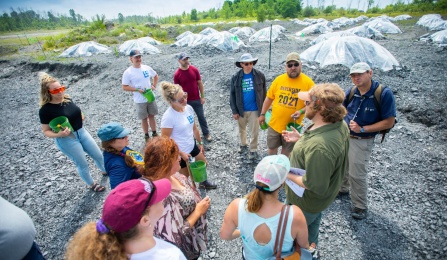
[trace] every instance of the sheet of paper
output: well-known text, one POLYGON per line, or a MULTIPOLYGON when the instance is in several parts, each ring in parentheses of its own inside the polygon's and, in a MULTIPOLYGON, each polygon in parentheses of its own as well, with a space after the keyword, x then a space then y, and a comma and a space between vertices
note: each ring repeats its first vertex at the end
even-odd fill
POLYGON ((303 176, 305 175, 306 171, 300 168, 297 168, 291 167, 289 172, 296 175, 303 176))
POLYGON ((286 179, 286 183, 289 187, 297 196, 302 197, 304 193, 305 189, 297 184, 293 182, 290 180, 286 179))

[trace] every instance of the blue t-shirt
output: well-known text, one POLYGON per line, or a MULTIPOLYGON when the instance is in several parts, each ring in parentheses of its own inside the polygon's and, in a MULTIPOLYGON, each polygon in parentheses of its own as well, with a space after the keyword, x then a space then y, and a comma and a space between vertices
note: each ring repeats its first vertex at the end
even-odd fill
MULTIPOLYGON (((352 120, 354 120, 360 126, 370 125, 388 118, 391 117, 396 117, 396 112, 395 101, 394 96, 392 92, 389 88, 383 88, 381 96, 381 112, 380 114, 374 102, 374 92, 380 84, 376 81, 372 81, 372 85, 369 91, 365 95, 361 95, 358 89, 355 90, 353 98, 351 102, 346 106, 347 114, 344 119, 347 124, 352 120)), ((355 133, 351 131, 350 133, 357 136, 364 137, 369 136, 373 136, 377 134, 377 132, 371 133, 355 133)), ((348 99, 351 89, 349 88, 345 93, 345 101, 348 99)))
POLYGON ((254 84, 253 73, 251 72, 248 74, 244 74, 242 81, 243 102, 244 107, 244 111, 258 111, 258 108, 256 102, 256 97, 254 89, 254 84))

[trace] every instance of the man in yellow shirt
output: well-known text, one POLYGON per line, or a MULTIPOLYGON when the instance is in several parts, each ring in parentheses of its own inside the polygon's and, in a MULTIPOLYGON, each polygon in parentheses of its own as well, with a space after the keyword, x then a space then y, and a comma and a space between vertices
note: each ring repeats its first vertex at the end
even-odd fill
POLYGON ((286 129, 287 123, 294 122, 294 118, 297 118, 296 123, 301 124, 305 108, 304 101, 297 98, 300 91, 308 92, 314 85, 313 80, 302 72, 302 64, 298 53, 292 52, 287 55, 285 68, 286 72, 275 79, 267 92, 267 95, 264 101, 259 119, 260 124, 265 123, 265 114, 272 105, 272 111, 267 134, 267 140, 268 154, 271 155, 277 154, 279 146, 283 147, 280 152, 288 157, 295 144, 286 142, 282 136, 282 131, 286 129))

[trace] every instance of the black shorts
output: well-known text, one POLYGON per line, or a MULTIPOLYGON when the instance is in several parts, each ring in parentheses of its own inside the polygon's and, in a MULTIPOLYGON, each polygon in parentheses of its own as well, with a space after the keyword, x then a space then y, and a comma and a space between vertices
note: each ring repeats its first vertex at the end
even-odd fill
MULTIPOLYGON (((189 153, 192 157, 196 157, 200 152, 200 150, 196 144, 195 142, 193 150, 189 153)), ((181 168, 186 168, 186 163, 183 159, 182 157, 180 163, 181 168)))

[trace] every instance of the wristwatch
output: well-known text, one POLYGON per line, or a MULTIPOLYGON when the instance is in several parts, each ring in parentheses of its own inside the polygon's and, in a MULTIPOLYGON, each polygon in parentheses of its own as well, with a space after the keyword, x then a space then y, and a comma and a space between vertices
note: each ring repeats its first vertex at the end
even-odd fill
POLYGON ((366 132, 365 131, 365 130, 362 126, 360 129, 361 134, 362 133, 366 132))

